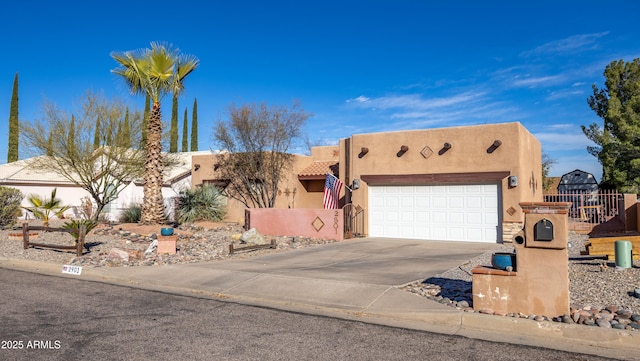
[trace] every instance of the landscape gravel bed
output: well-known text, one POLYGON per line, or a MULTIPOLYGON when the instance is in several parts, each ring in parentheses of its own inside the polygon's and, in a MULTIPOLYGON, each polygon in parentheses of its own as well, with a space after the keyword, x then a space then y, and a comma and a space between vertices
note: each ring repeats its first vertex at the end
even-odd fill
MULTIPOLYGON (((150 245, 157 236, 154 232, 136 232, 136 225, 102 225, 87 235, 86 246, 91 251, 78 258, 74 253, 47 249, 31 248, 24 250, 21 240, 10 239, 9 234, 17 231, 5 230, 0 231, 0 257, 91 267, 114 267, 151 266, 246 258, 274 252, 282 252, 298 248, 316 246, 336 241, 301 237, 267 237, 268 240, 276 239, 277 249, 262 249, 229 254, 229 243, 238 241, 233 238, 244 230, 236 224, 218 224, 210 227, 188 225, 177 228, 177 253, 172 255, 148 251, 150 245)), ((634 261, 633 268, 617 269, 614 262, 580 255, 589 236, 571 232, 569 236, 569 268, 571 311, 568 315, 537 315, 511 314, 506 316, 555 321, 624 329, 640 329, 640 299, 634 296, 634 290, 640 287, 640 262, 634 261)), ((472 308, 471 269, 478 265, 490 266, 493 252, 513 252, 513 247, 505 243, 499 249, 485 253, 443 273, 430 278, 398 287, 420 296, 470 312, 482 312, 472 308)), ((69 234, 53 232, 41 232, 37 237, 37 243, 73 245, 74 240, 69 234)), ((493 313, 489 310, 481 311, 485 313, 493 313)))
MULTIPOLYGON (((580 255, 581 251, 585 250, 585 244, 588 240, 588 236, 570 231, 569 238, 569 273, 571 306, 570 313, 566 315, 542 315, 510 314, 501 316, 519 317, 540 320, 551 320, 568 323, 577 323, 594 326, 623 329, 640 329, 640 298, 634 297, 634 290, 640 288, 640 261, 634 261, 632 268, 618 269, 614 261, 580 255)), ((515 248, 505 243, 500 249, 480 255, 457 267, 428 279, 401 286, 405 290, 450 306, 470 312, 496 313, 489 310, 474 310, 472 300, 472 278, 471 269, 479 265, 490 266, 492 253, 497 252, 513 252, 515 248)))

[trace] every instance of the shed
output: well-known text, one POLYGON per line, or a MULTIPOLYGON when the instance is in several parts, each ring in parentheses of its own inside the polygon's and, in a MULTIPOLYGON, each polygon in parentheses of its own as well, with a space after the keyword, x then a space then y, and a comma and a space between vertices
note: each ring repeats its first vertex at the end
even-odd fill
POLYGON ((561 176, 560 182, 557 188, 559 194, 573 192, 579 192, 598 193, 598 183, 594 176, 590 173, 577 169, 573 171, 565 174, 561 176))

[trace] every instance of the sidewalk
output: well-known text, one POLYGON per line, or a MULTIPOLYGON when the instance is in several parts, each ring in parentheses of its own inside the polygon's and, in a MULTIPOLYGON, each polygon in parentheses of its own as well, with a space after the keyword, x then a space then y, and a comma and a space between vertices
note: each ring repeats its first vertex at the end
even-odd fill
POLYGON ((421 280, 445 271, 498 246, 493 244, 450 242, 432 242, 367 238, 239 260, 231 260, 153 267, 84 268, 80 276, 62 275, 60 265, 0 258, 0 267, 108 283, 178 294, 210 298, 226 301, 371 323, 502 342, 535 346, 621 359, 640 359, 640 332, 527 320, 465 312, 443 305, 401 290, 396 287, 417 280, 421 280))

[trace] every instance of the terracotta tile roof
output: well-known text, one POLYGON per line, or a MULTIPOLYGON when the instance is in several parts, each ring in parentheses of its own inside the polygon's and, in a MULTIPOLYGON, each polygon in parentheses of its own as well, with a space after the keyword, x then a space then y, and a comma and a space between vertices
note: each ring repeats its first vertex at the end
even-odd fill
POLYGON ((299 172, 298 177, 300 179, 323 179, 327 173, 330 173, 337 177, 339 172, 339 164, 335 161, 316 161, 305 168, 299 172))

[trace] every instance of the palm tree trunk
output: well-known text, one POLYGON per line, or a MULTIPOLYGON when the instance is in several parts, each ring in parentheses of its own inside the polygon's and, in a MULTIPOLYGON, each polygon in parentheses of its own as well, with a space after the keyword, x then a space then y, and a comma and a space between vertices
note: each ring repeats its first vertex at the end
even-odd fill
POLYGON ((159 102, 154 102, 147 126, 146 158, 144 179, 143 196, 144 196, 142 208, 141 221, 144 224, 161 224, 165 222, 164 206, 164 202, 162 194, 163 176, 163 172, 164 166, 162 158, 162 142, 161 144, 162 130, 161 111, 159 102))

